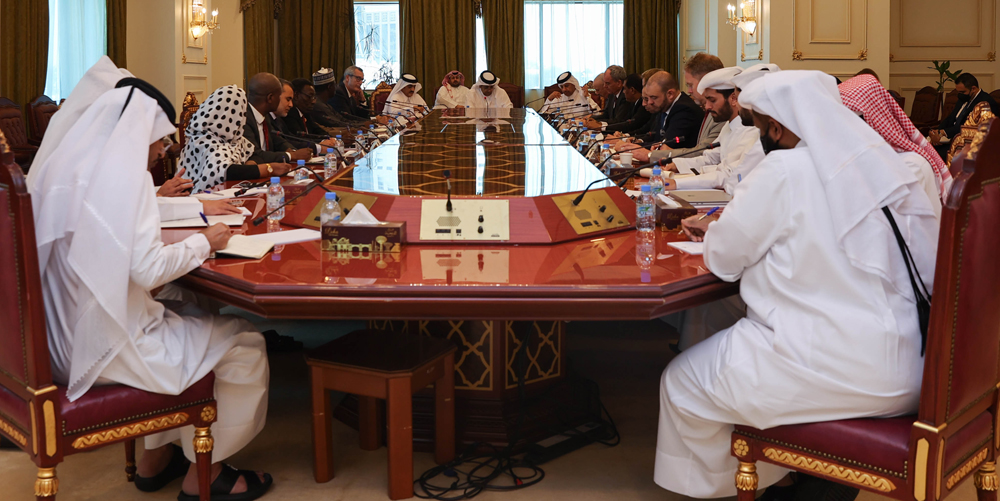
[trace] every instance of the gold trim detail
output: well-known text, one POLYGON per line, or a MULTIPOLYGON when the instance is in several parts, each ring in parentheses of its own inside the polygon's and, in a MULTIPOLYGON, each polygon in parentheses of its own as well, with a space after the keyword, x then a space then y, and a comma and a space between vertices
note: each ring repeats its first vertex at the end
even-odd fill
POLYGON ((745 52, 742 48, 741 50, 741 62, 745 62, 746 60, 745 52))
POLYGON ((943 476, 943 470, 945 446, 945 442, 943 438, 938 441, 938 446, 937 469, 934 477, 935 489, 935 500, 941 500, 941 488, 943 476))
POLYGON ((867 48, 865 48, 860 50, 858 55, 858 59, 863 61, 868 59, 868 52, 867 48))
POLYGON ((869 473, 859 471, 771 447, 766 447, 763 452, 765 456, 772 461, 783 464, 816 472, 854 484, 862 486, 882 492, 892 492, 896 487, 891 481, 886 478, 869 473))
MULTIPOLYGON (((988 455, 988 449, 984 448, 952 474, 947 480, 946 487, 950 490, 970 473, 982 464, 985 470, 986 466, 984 463, 988 455)), ((996 482, 996 478, 995 465, 991 465, 993 480, 992 480, 994 486, 996 482)), ((980 473, 977 472, 976 479, 977 487, 979 483, 980 473)))
POLYGON ((801 51, 795 50, 792 53, 792 59, 795 60, 802 60, 803 58, 803 54, 801 51))
POLYGON ((988 124, 984 124, 980 126, 980 130, 976 132, 975 136, 973 137, 967 157, 967 158, 971 160, 975 160, 978 154, 980 148, 985 139, 987 130, 988 128, 988 124))
POLYGON ((914 498, 918 501, 925 501, 926 497, 927 468, 927 464, 929 453, 929 443, 927 439, 921 437, 917 443, 916 457, 914 467, 914 498))
POLYGON ((189 417, 186 413, 176 413, 171 415, 145 421, 79 437, 71 445, 76 449, 83 449, 137 435, 144 434, 157 430, 176 426, 187 422, 189 417))
POLYGON ((6 153, 10 152, 9 144, 8 143, 5 136, 1 130, 0 132, 0 153, 6 153))
POLYGON ((997 475, 995 463, 991 461, 986 461, 977 472, 974 478, 975 486, 978 490, 985 491, 997 491, 1000 486, 1000 480, 997 475))
POLYGON ((27 438, 21 433, 11 424, 1 419, 0 420, 0 431, 2 431, 8 435, 22 446, 22 447, 27 445, 27 438))
POLYGON ((36 390, 30 387, 26 387, 27 390, 35 396, 39 396, 46 393, 56 390, 56 386, 52 385, 36 390))
POLYGON ((742 457, 746 455, 749 451, 748 445, 746 441, 741 439, 737 439, 733 444, 733 450, 736 456, 742 457))
POLYGON ((995 62, 996 60, 996 53, 994 50, 993 52, 989 52, 986 57, 987 57, 987 61, 991 62, 995 62))
POLYGON ((38 439, 37 426, 34 406, 33 404, 29 406, 31 426, 32 449, 33 455, 38 455, 38 439))
POLYGON ((736 474, 735 481, 738 491, 756 491, 758 487, 758 475, 756 472, 756 468, 755 463, 751 463, 740 461, 738 470, 736 474))
POLYGON ((53 457, 57 451, 56 422, 53 402, 48 400, 43 403, 43 413, 46 437, 46 456, 53 457))
POLYGON ((207 423, 213 422, 216 418, 216 411, 215 406, 210 405, 203 408, 200 414, 201 420, 207 423))
POLYGON ((936 434, 940 434, 947 426, 947 423, 942 424, 940 427, 935 427, 927 424, 920 421, 914 421, 913 426, 936 434))
POLYGON ((758 56, 758 60, 760 60, 762 61, 764 57, 764 53, 762 47, 759 51, 758 56))
POLYGON ((58 480, 55 473, 55 468, 39 468, 37 477, 34 485, 35 495, 37 497, 54 497, 58 491, 58 480))
POLYGON ((894 54, 890 53, 889 57, 889 61, 892 62, 894 62, 895 58, 894 54))
POLYGON ((214 440, 211 435, 211 431, 209 427, 196 427, 195 430, 194 446, 195 452, 199 454, 210 453, 214 447, 214 440))

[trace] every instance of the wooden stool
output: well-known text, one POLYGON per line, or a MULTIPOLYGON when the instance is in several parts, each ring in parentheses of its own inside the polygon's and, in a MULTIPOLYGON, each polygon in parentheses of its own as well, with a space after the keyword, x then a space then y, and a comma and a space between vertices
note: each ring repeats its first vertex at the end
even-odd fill
POLYGON ((307 363, 310 367, 313 405, 314 471, 316 481, 322 483, 333 479, 331 421, 329 389, 357 395, 359 402, 359 428, 362 449, 373 450, 379 445, 376 406, 376 399, 386 400, 389 496, 392 500, 413 497, 413 453, 412 394, 433 382, 435 389, 435 461, 440 465, 455 458, 454 387, 454 354, 457 347, 448 340, 372 330, 356 331, 310 351, 307 355, 307 363))

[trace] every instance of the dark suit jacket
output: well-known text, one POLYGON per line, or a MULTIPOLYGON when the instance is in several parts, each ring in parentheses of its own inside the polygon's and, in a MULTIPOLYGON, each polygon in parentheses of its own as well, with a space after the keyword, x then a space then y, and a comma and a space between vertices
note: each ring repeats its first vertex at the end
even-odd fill
POLYGON ((624 89, 616 95, 608 96, 604 110, 600 113, 593 116, 594 120, 605 122, 610 125, 619 123, 628 119, 631 110, 630 103, 625 99, 624 89))
POLYGON ((610 124, 605 128, 605 132, 616 132, 631 133, 645 126, 650 120, 651 114, 643 107, 641 98, 632 103, 626 103, 629 110, 629 114, 626 120, 614 124, 610 124))
POLYGON ((961 129, 968 117, 968 116, 978 103, 985 101, 989 103, 994 114, 1000 112, 1000 108, 995 100, 985 90, 980 90, 978 95, 962 108, 962 104, 956 104, 949 115, 941 123, 940 129, 943 129, 949 138, 953 138, 960 134, 961 129), (959 113, 961 107, 961 115, 959 113))
POLYGON ((695 103, 693 99, 682 91, 669 111, 658 114, 654 122, 650 123, 645 135, 641 135, 637 132, 636 136, 641 144, 647 147, 653 143, 676 137, 683 136, 684 140, 675 145, 681 148, 690 148, 697 144, 699 131, 704 115, 703 109, 695 103))
POLYGON ((247 109, 246 116, 246 123, 244 127, 244 136, 251 141, 254 146, 254 151, 249 159, 259 163, 290 162, 285 152, 291 149, 296 149, 288 141, 276 133, 279 130, 271 120, 268 114, 264 114, 264 118, 267 123, 270 137, 270 150, 264 150, 258 130, 258 124, 250 104, 247 109))
POLYGON ((367 108, 362 107, 350 94, 342 81, 337 87, 335 92, 328 103, 333 109, 349 118, 369 120, 369 114, 367 108))
POLYGON ((316 135, 327 135, 326 131, 320 127, 310 117, 304 116, 297 108, 293 107, 289 110, 288 115, 282 119, 284 125, 288 132, 294 135, 301 133, 316 135))

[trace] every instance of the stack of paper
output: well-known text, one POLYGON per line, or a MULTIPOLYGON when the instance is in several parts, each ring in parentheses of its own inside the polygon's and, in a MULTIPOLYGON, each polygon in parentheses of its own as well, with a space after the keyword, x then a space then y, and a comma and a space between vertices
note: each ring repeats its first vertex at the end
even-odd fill
POLYGON ((677 242, 669 242, 668 246, 675 248, 689 254, 696 255, 702 255, 704 251, 704 242, 679 241, 677 242))
POLYGON ((207 216, 208 225, 201 217, 168 221, 161 221, 161 228, 175 228, 204 227, 220 223, 230 226, 242 226, 244 222, 245 217, 251 215, 250 211, 244 207, 240 207, 241 214, 235 214, 219 216, 207 216))
POLYGON ((226 248, 216 252, 216 256, 225 255, 223 256, 259 259, 265 255, 273 248, 275 243, 242 235, 233 235, 230 239, 226 248))
POLYGON ((256 239, 272 243, 274 245, 281 245, 318 240, 322 237, 319 231, 307 229, 295 229, 268 233, 264 233, 249 235, 248 238, 256 239))

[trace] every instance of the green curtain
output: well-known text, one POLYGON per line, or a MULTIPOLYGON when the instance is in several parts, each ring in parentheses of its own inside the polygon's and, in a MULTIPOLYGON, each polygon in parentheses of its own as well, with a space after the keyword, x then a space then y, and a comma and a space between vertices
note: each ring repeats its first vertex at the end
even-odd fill
POLYGON ((7 97, 22 107, 22 113, 26 104, 44 93, 47 68, 49 27, 48 0, 0 0, 0 96, 7 97))
POLYGON ((106 53, 119 68, 127 68, 126 46, 127 0, 106 0, 106 10, 107 42, 106 53))
POLYGON ((261 72, 274 72, 275 51, 274 46, 274 0, 243 0, 241 6, 243 14, 244 32, 244 55, 245 81, 249 81, 250 77, 261 72))
POLYGON ((434 93, 444 75, 453 70, 459 70, 467 76, 467 84, 475 78, 475 16, 472 0, 400 0, 400 12, 402 27, 401 44, 401 71, 414 74, 424 85, 422 92, 424 99, 431 105, 435 97, 434 93))
POLYGON ((640 73, 651 68, 665 68, 672 72, 676 72, 678 67, 678 35, 677 23, 679 8, 679 0, 624 0, 623 10, 624 20, 624 67, 628 73, 640 73))
POLYGON ((313 72, 322 67, 332 68, 338 76, 355 61, 355 25, 353 0, 286 0, 278 22, 279 42, 280 76, 289 80, 300 77, 310 79, 313 72))
POLYGON ((525 62, 524 45, 524 0, 483 0, 482 5, 486 48, 487 62, 489 69, 499 76, 502 82, 507 82, 523 87, 525 78, 524 71, 525 62))

